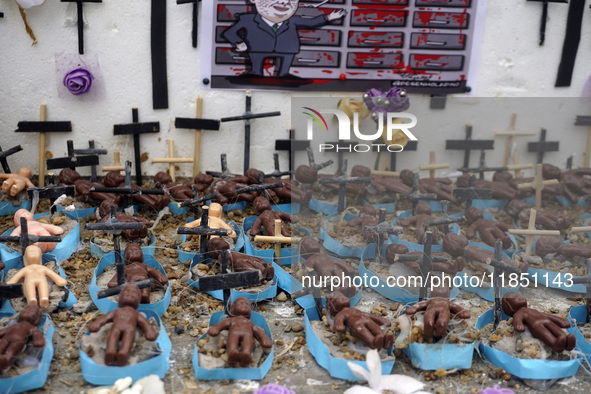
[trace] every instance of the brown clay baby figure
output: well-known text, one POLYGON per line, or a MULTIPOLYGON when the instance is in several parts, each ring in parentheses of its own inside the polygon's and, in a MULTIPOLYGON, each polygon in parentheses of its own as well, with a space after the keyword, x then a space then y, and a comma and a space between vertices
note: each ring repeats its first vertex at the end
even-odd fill
MULTIPOLYGON (((461 200, 454 198, 451 186, 452 182, 450 178, 424 178, 419 180, 419 189, 421 193, 432 193, 436 195, 438 200, 447 200, 454 204, 459 204, 461 200)), ((402 170, 400 173, 400 178, 407 186, 412 187, 413 173, 411 170, 402 170)))
MULTIPOLYGON (((150 221, 146 219, 140 217, 132 216, 126 214, 122 212, 117 212, 117 220, 121 222, 129 223, 136 222, 140 222, 144 224, 144 228, 137 230, 123 230, 122 234, 126 239, 130 240, 134 240, 144 238, 148 235, 148 226, 150 225, 150 221)), ((101 222, 103 223, 107 222, 110 218, 110 209, 113 204, 109 201, 103 201, 99 207, 99 214, 101 218, 101 222)))
POLYGON ((327 299, 327 309, 334 318, 333 328, 337 332, 344 333, 347 327, 352 335, 361 340, 370 348, 378 350, 391 348, 394 342, 394 335, 390 332, 384 334, 382 326, 391 327, 391 322, 384 317, 361 311, 350 307, 350 301, 345 295, 339 292, 332 292, 327 299))
MULTIPOLYGON (((309 202, 312 197, 311 191, 306 192, 299 188, 298 182, 290 179, 269 178, 265 178, 264 184, 283 183, 283 187, 280 187, 266 190, 273 199, 276 196, 280 198, 291 202, 305 204, 309 202)), ((254 185, 260 185, 260 177, 261 171, 254 168, 250 168, 245 173, 249 180, 249 184, 254 185)))
POLYGON ((261 346, 268 349, 272 347, 272 342, 263 329, 257 326, 250 320, 251 310, 250 302, 244 297, 238 297, 232 304, 230 308, 230 317, 212 326, 208 330, 208 335, 215 337, 219 335, 223 330, 229 330, 227 344, 228 364, 232 366, 238 364, 245 368, 250 364, 254 345, 254 338, 256 338, 261 346))
POLYGON ((35 185, 31 182, 32 172, 28 167, 23 167, 19 169, 18 174, 0 174, 0 179, 5 179, 2 185, 2 192, 7 195, 14 197, 19 193, 29 187, 33 187, 35 185))
MULTIPOLYGON (((541 210, 536 212, 536 225, 541 225, 544 229, 555 230, 565 230, 571 227, 571 221, 569 217, 556 212, 550 212, 541 210)), ((529 221, 531 209, 524 201, 515 199, 510 201, 506 207, 506 211, 515 219, 526 225, 529 221)))
POLYGON ((364 231, 366 226, 375 226, 379 224, 376 209, 370 204, 365 204, 361 209, 357 218, 353 219, 347 223, 347 226, 352 227, 359 227, 363 233, 365 239, 368 244, 377 242, 377 234, 373 233, 369 233, 364 231))
POLYGON ((452 302, 445 298, 433 298, 433 293, 431 298, 428 300, 420 302, 406 309, 406 315, 413 315, 420 311, 425 311, 423 334, 426 336, 444 336, 447 332, 448 324, 452 314, 462 319, 470 319, 470 312, 464 309, 460 306, 452 302))
POLYGON ((193 197, 191 184, 182 183, 178 182, 172 182, 172 179, 168 173, 160 171, 156 173, 154 177, 155 186, 158 188, 163 189, 176 201, 182 201, 191 200, 193 197))
POLYGON ((517 292, 507 292, 502 300, 502 309, 508 316, 513 317, 513 326, 515 331, 521 333, 525 331, 526 325, 534 337, 540 340, 550 347, 556 352, 568 351, 573 350, 576 344, 575 335, 566 333, 562 330, 569 328, 570 324, 567 320, 545 313, 527 307, 527 300, 517 292))
MULTIPOLYGON (((131 197, 136 202, 144 204, 158 211, 162 209, 168 205, 170 197, 167 193, 163 195, 136 194, 131 197)), ((104 186, 115 188, 125 186, 125 176, 121 175, 118 171, 111 171, 104 177, 104 186)), ((147 190, 146 188, 140 187, 132 183, 131 188, 141 190, 147 190)))
POLYGON ((228 243, 221 238, 211 238, 208 242, 208 255, 213 258, 219 261, 221 255, 221 251, 225 249, 228 250, 229 266, 232 272, 240 272, 254 270, 258 270, 260 273, 260 278, 267 281, 272 280, 274 276, 274 268, 261 258, 237 252, 229 249, 230 247, 228 243))
POLYGON ((258 217, 253 224, 249 234, 254 237, 259 234, 260 228, 262 225, 268 235, 274 235, 275 223, 276 218, 281 220, 281 232, 283 236, 288 237, 290 236, 290 232, 284 221, 288 221, 292 223, 296 223, 300 220, 297 216, 272 210, 271 205, 265 197, 259 196, 254 200, 253 205, 255 213, 258 217))
MULTIPOLYGON (((124 252, 124 261, 126 265, 124 269, 126 277, 126 281, 129 283, 135 283, 149 279, 153 279, 164 286, 168 283, 168 278, 157 269, 143 264, 144 258, 142 248, 137 244, 132 243, 127 245, 124 252)), ((141 304, 150 304, 150 287, 141 289, 141 304)), ((117 275, 114 275, 112 279, 108 282, 108 288, 113 288, 118 286, 117 275)))
POLYGON ((306 259, 315 254, 320 253, 321 249, 321 245, 314 237, 310 236, 305 236, 300 239, 299 245, 299 252, 300 256, 306 259))
POLYGON ((236 194, 237 190, 247 187, 249 182, 248 177, 244 176, 238 176, 215 181, 211 187, 211 192, 217 194, 217 199, 223 206, 231 201, 242 201, 253 202, 256 197, 259 196, 259 192, 252 192, 236 194))
MULTIPOLYGON (((492 197, 495 199, 520 199, 526 197, 529 192, 526 190, 519 190, 508 182, 504 181, 496 181, 476 180, 474 184, 476 188, 492 189, 493 192, 492 197)), ((470 174, 464 174, 457 178, 456 184, 458 187, 463 188, 469 187, 470 174)))
POLYGON ((318 178, 318 171, 316 168, 306 165, 299 165, 294 172, 294 176, 297 181, 303 184, 313 184, 318 178))
POLYGON ((351 176, 356 177, 367 177, 371 176, 373 179, 370 184, 375 188, 378 193, 384 193, 388 192, 404 194, 408 194, 412 192, 412 188, 404 183, 402 179, 393 177, 372 175, 371 170, 367 167, 359 165, 355 165, 351 171, 351 176))
POLYGON ((105 356, 105 364, 109 366, 126 366, 135 340, 137 326, 143 331, 146 340, 153 341, 157 339, 158 334, 143 314, 139 313, 136 309, 140 306, 141 294, 140 290, 135 284, 128 284, 120 291, 118 302, 119 308, 112 311, 100 317, 88 326, 90 332, 98 332, 106 323, 113 322, 107 340, 105 356))
POLYGON ((412 216, 407 217, 398 221, 398 224, 403 227, 407 227, 411 225, 414 225, 416 229, 416 237, 419 244, 423 244, 424 239, 424 235, 427 230, 433 232, 434 240, 437 235, 438 230, 437 226, 429 226, 428 223, 429 222, 436 219, 431 214, 431 208, 429 203, 423 201, 418 203, 415 208, 412 216))
MULTIPOLYGON (((39 236, 49 236, 60 235, 64 233, 64 231, 61 227, 36 221, 35 221, 32 213, 25 209, 18 209, 14 216, 15 229, 12 231, 11 236, 21 236, 21 218, 25 218, 27 220, 28 234, 31 234, 39 236)), ((44 253, 54 250, 58 244, 54 242, 38 242, 32 245, 38 246, 42 251, 44 253)))
POLYGON ((34 348, 41 348, 45 346, 45 340, 43 332, 38 329, 43 316, 42 310, 36 305, 29 305, 22 310, 18 317, 17 323, 0 330, 0 371, 4 371, 12 365, 27 343, 32 338, 34 348))
POLYGON ((214 181, 214 177, 208 174, 198 173, 194 178, 194 184, 196 184, 198 193, 199 192, 203 192, 209 188, 214 181))
POLYGON ((14 284, 23 279, 24 285, 24 290, 25 296, 29 305, 37 305, 39 300, 39 305, 42 309, 46 309, 49 304, 49 291, 48 278, 52 280, 58 286, 66 286, 67 281, 56 273, 42 264, 42 253, 39 247, 32 245, 26 248, 23 258, 24 268, 20 269, 6 284, 14 284), (39 297, 37 299, 37 292, 39 297))
POLYGON ((470 239, 474 238, 477 231, 478 231, 481 240, 490 246, 494 246, 494 244, 497 239, 502 241, 503 247, 504 249, 508 249, 512 247, 512 243, 510 238, 505 232, 512 228, 512 226, 501 222, 484 219, 482 211, 474 207, 471 207, 466 210, 465 215, 466 220, 469 225, 468 229, 466 231, 466 237, 470 239))
POLYGON ((591 168, 582 168, 584 169, 568 170, 562 173, 559 178, 560 184, 563 188, 563 192, 570 202, 574 204, 577 203, 578 197, 591 194, 591 179, 586 177, 591 175, 591 168))
POLYGON ((80 175, 77 171, 67 168, 60 171, 59 178, 60 183, 68 185, 74 185, 77 193, 85 196, 93 200, 101 202, 104 201, 108 201, 117 206, 122 198, 121 195, 116 195, 111 193, 93 192, 89 191, 93 187, 104 187, 100 184, 91 182, 86 180, 82 180, 80 175))
MULTIPOLYGON (((327 283, 331 283, 331 279, 333 276, 341 279, 344 277, 353 277, 357 275, 357 270, 351 266, 341 261, 324 254, 316 254, 306 259, 306 267, 315 271, 318 277, 325 278, 327 283)), ((341 287, 336 288, 336 290, 341 292, 350 297, 354 296, 357 290, 353 285, 349 286, 349 283, 345 282, 341 287)))
MULTIPOLYGON (((208 226, 214 229, 223 229, 228 230, 228 236, 236 239, 237 235, 233 228, 223 219, 223 207, 218 203, 211 203, 209 207, 208 226)), ((192 228, 199 227, 201 223, 201 218, 200 218, 184 225, 184 227, 188 228, 192 228)), ((218 237, 216 236, 210 236, 213 237, 218 237)))
POLYGON ((553 237, 540 237, 537 241, 535 247, 535 254, 543 258, 549 254, 553 254, 573 257, 577 256, 585 258, 591 258, 591 244, 569 244, 571 243, 562 244, 560 239, 553 237))

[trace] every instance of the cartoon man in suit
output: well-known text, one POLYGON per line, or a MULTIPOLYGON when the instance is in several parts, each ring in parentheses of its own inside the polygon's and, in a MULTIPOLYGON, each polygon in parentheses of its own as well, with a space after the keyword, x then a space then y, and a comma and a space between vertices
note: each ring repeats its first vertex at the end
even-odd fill
POLYGON ((238 16, 238 21, 224 32, 223 36, 236 47, 237 52, 248 52, 252 66, 251 73, 262 76, 265 58, 273 58, 280 61, 278 77, 287 76, 294 57, 300 50, 300 44, 297 29, 312 29, 320 27, 333 20, 341 18, 346 14, 346 10, 336 10, 328 15, 323 14, 312 18, 305 18, 294 15, 298 8, 299 0, 246 0, 255 4, 257 13, 242 14, 238 16))

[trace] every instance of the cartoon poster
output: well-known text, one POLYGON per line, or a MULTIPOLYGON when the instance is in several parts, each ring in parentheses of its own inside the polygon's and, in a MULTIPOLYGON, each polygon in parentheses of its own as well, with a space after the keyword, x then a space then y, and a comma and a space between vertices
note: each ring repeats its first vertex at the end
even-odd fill
POLYGON ((388 89, 393 86, 402 87, 411 92, 444 94, 466 92, 473 85, 477 66, 480 37, 482 33, 486 0, 212 0, 203 3, 201 39, 202 56, 201 69, 204 88, 227 89, 262 89, 304 91, 363 91, 372 88, 388 89))

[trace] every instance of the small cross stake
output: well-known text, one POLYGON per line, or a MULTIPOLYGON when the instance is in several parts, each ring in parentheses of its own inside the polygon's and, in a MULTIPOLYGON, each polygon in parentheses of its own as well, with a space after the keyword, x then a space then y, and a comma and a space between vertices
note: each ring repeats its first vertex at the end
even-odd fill
POLYGON ((587 126, 587 137, 585 150, 583 168, 589 168, 591 164, 591 116, 577 116, 576 120, 575 125, 580 126, 587 126))
POLYGON ((466 221, 464 216, 452 218, 447 214, 448 206, 448 201, 441 201, 442 208, 443 212, 441 218, 433 220, 428 222, 428 226, 444 226, 444 234, 448 234, 450 231, 450 224, 457 223, 462 223, 466 221))
POLYGON ((30 244, 40 242, 54 242, 58 243, 61 242, 61 238, 59 235, 53 236, 39 236, 32 234, 28 234, 28 224, 26 218, 21 217, 21 236, 0 236, 0 242, 16 242, 20 244, 22 253, 24 255, 26 249, 30 244))
MULTIPOLYGON (((95 141, 92 139, 88 141, 89 145, 89 149, 73 149, 73 153, 77 155, 107 155, 107 149, 99 149, 95 148, 95 141)), ((90 182, 97 182, 97 173, 95 165, 91 165, 91 177, 90 182)))
POLYGON ((182 227, 177 228, 177 234, 199 235, 200 243, 200 263, 205 264, 207 256, 207 243, 209 236, 213 235, 220 236, 225 236, 228 234, 228 230, 222 229, 212 228, 208 226, 209 216, 209 212, 208 214, 209 207, 203 205, 202 211, 201 221, 199 227, 192 228, 182 227))
POLYGON ((518 185, 518 189, 535 188, 535 206, 536 210, 540 210, 542 201, 542 191, 544 186, 554 185, 559 183, 559 180, 556 179, 544 180, 542 175, 543 165, 541 164, 537 164, 536 169, 536 175, 533 182, 520 184, 518 185))
POLYGON ((411 200, 413 205, 413 211, 416 206, 420 200, 433 200, 431 201, 437 200, 437 196, 432 193, 428 193, 424 194, 420 192, 419 183, 419 176, 418 172, 414 172, 412 182, 412 191, 408 194, 403 194, 399 195, 399 199, 411 200))
POLYGON ((557 152, 559 149, 559 141, 552 141, 550 142, 546 141, 546 137, 547 131, 546 129, 541 129, 540 138, 538 142, 528 142, 528 152, 533 153, 531 152, 536 152, 538 157, 537 163, 542 165, 545 152, 557 152))
POLYGON ((520 235, 525 236, 526 240, 525 254, 528 256, 531 255, 533 240, 534 237, 539 236, 560 236, 560 230, 537 230, 535 224, 536 220, 537 210, 531 207, 530 212, 530 216, 528 225, 528 229, 509 229, 508 233, 515 235, 520 235))
POLYGON ((122 165, 120 161, 120 152, 118 151, 114 151, 114 165, 112 166, 103 166, 102 169, 103 172, 118 171, 118 172, 123 171, 125 170, 125 166, 122 165))
POLYGON ((293 154, 298 151, 302 151, 307 150, 310 146, 310 140, 295 140, 295 130, 290 128, 289 133, 289 139, 285 140, 275 140, 275 151, 288 151, 289 168, 290 172, 293 171, 293 154))
POLYGON ((503 166, 509 166, 509 160, 511 156, 511 152, 513 148, 513 138, 521 136, 534 136, 536 132, 523 132, 515 130, 515 126, 517 114, 513 113, 511 117, 510 124, 508 130, 494 133, 494 136, 507 136, 505 152, 503 163, 503 166))
POLYGON ((227 164, 227 156, 224 152, 220 155, 221 163, 221 167, 222 171, 220 172, 206 171, 206 174, 219 178, 226 178, 235 176, 239 176, 235 174, 232 174, 229 170, 227 164))
POLYGON ((90 166, 94 167, 99 164, 98 155, 75 156, 75 152, 72 140, 67 140, 67 157, 47 159, 46 162, 47 168, 48 170, 68 168, 74 170, 78 167, 90 166))
POLYGON ((263 236, 259 235, 255 236, 255 242, 263 242, 274 243, 274 248, 275 262, 279 265, 281 265, 281 244, 286 244, 299 243, 301 238, 295 237, 286 237, 282 236, 281 229, 281 220, 276 218, 275 222, 275 226, 274 230, 275 232, 274 236, 263 236))
POLYGON ((291 167, 290 165, 290 171, 282 171, 280 170, 279 157, 278 153, 274 153, 273 155, 274 163, 274 170, 272 173, 266 174, 265 173, 265 177, 274 178, 280 178, 283 176, 290 175, 292 174, 291 167))
POLYGON ((191 158, 178 158, 174 157, 174 140, 168 140, 169 154, 169 158, 156 158, 152 159, 152 163, 169 163, 169 174, 174 182, 176 181, 175 170, 175 165, 178 163, 193 163, 195 159, 191 158))
POLYGON ((36 194, 39 198, 46 198, 50 199, 51 206, 50 211, 50 215, 52 215, 57 211, 57 207, 54 204, 56 199, 63 195, 71 196, 75 196, 75 189, 74 185, 62 185, 56 186, 55 183, 54 174, 49 172, 48 176, 49 180, 47 186, 43 187, 31 187, 27 189, 27 193, 30 199, 33 200, 36 194))
POLYGON ((376 245, 376 261, 383 261, 383 257, 381 253, 383 245, 387 237, 385 236, 388 234, 398 234, 404 231, 403 230, 402 227, 397 226, 393 226, 386 222, 385 221, 386 212, 384 208, 380 208, 378 212, 378 226, 365 226, 364 231, 368 233, 372 233, 377 234, 378 238, 376 245))
POLYGON ((466 188, 454 188, 453 193, 454 198, 459 198, 465 201, 466 210, 467 209, 472 206, 472 201, 475 199, 492 199, 493 193, 493 189, 476 188, 474 187, 475 181, 475 177, 471 176, 469 180, 469 186, 466 188))
POLYGON ((335 183, 339 185, 338 212, 341 213, 345 208, 346 186, 347 183, 370 183, 372 179, 371 177, 356 177, 350 178, 346 176, 347 168, 347 161, 345 158, 341 163, 337 176, 328 178, 322 178, 318 179, 318 183, 323 184, 333 184, 335 183))
POLYGON ((490 260, 490 265, 494 268, 493 273, 493 282, 494 304, 494 328, 496 329, 502 318, 502 308, 501 304, 502 298, 502 286, 501 273, 506 272, 521 275, 521 270, 504 262, 502 258, 503 249, 501 240, 497 240, 495 243, 494 258, 490 260))
POLYGON ((437 164, 436 161, 436 151, 430 151, 430 160, 429 164, 421 165, 419 165, 419 170, 423 171, 425 170, 429 170, 429 177, 431 178, 435 178, 435 170, 440 169, 446 169, 450 167, 450 163, 445 163, 437 164))
POLYGON ((465 131, 466 138, 463 140, 446 140, 446 150, 460 150, 464 151, 464 161, 463 168, 468 168, 470 164, 470 154, 472 150, 490 150, 494 149, 494 140, 472 140, 472 125, 468 124, 465 131))
POLYGON ((23 150, 22 144, 17 146, 13 147, 3 152, 1 146, 0 149, 0 163, 5 173, 11 173, 11 171, 7 161, 7 157, 15 153, 23 150))
POLYGON ((80 55, 84 54, 84 41, 83 30, 84 26, 83 11, 83 3, 87 2, 98 3, 102 3, 102 0, 60 0, 63 2, 75 2, 77 6, 77 15, 78 37, 78 51, 80 55))

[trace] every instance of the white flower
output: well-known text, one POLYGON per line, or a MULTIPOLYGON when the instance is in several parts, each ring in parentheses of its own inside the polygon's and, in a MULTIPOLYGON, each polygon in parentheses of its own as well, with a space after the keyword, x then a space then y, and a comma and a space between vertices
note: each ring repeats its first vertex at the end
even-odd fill
POLYGON ((382 375, 381 362, 377 350, 373 349, 367 352, 366 361, 369 371, 355 363, 349 362, 347 363, 352 372, 357 378, 367 380, 369 387, 356 385, 346 390, 344 394, 373 394, 377 393, 410 394, 428 394, 428 392, 422 391, 424 384, 413 378, 403 375, 382 375))
POLYGON ((46 1, 44 0, 16 0, 19 5, 23 8, 26 9, 43 4, 46 1))

